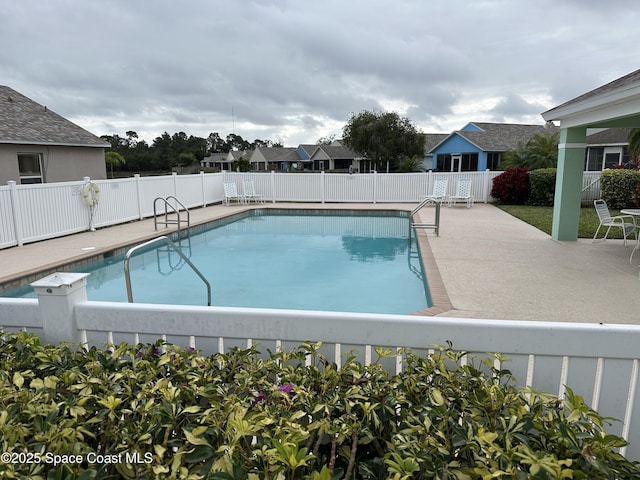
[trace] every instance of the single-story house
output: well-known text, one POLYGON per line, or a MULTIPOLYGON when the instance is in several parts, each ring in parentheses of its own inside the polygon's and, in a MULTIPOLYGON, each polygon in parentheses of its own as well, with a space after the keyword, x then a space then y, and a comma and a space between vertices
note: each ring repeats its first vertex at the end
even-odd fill
POLYGON ((302 160, 294 147, 264 147, 260 146, 255 148, 249 159, 252 166, 252 170, 265 171, 272 169, 287 171, 301 169, 299 164, 302 160))
POLYGON ((233 163, 242 158, 249 159, 251 155, 251 152, 243 151, 231 151, 227 153, 213 153, 209 156, 204 158, 200 163, 203 168, 213 168, 213 169, 229 171, 233 169, 233 163))
POLYGON ((312 170, 340 170, 347 171, 351 167, 353 172, 368 173, 371 171, 371 162, 358 156, 354 151, 340 143, 340 141, 335 141, 329 145, 317 145, 314 151, 310 157, 311 165, 312 170))
POLYGON ((12 180, 19 184, 26 184, 80 180, 84 177, 95 179, 106 179, 105 150, 110 144, 54 112, 47 107, 39 104, 7 86, 0 86, 0 185, 12 180))
POLYGON ((475 122, 470 122, 461 129, 453 132, 448 135, 428 151, 433 160, 433 170, 458 172, 463 171, 474 171, 495 170, 502 159, 503 153, 515 149, 521 144, 525 144, 534 134, 547 134, 553 131, 558 131, 557 127, 549 124, 543 125, 533 125, 475 122))

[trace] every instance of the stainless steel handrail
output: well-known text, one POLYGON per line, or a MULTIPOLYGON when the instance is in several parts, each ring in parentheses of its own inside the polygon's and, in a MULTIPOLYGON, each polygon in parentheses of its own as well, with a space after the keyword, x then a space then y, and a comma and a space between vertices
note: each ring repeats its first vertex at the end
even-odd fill
POLYGON ((204 282, 207 288, 207 306, 211 306, 211 287, 209 282, 199 270, 179 248, 166 236, 161 236, 133 247, 126 252, 124 259, 124 269, 128 301, 128 302, 133 304, 133 298, 130 275, 129 262, 130 257, 138 250, 159 243, 164 243, 177 252, 180 256, 204 282))
POLYGON ((170 203, 169 200, 172 199, 187 213, 187 237, 190 233, 190 213, 187 207, 183 204, 174 196, 169 196, 167 197, 158 197, 154 199, 154 227, 157 232, 158 228, 158 224, 164 224, 165 228, 172 224, 177 224, 179 237, 180 239, 181 223, 181 219, 180 210, 170 203), (164 222, 157 220, 157 203, 160 199, 164 204, 164 222), (169 212, 168 207, 176 214, 177 220, 171 220, 168 219, 169 212))
POLYGON ((436 235, 439 236, 440 210, 441 205, 439 201, 430 198, 426 198, 416 207, 410 212, 409 217, 409 232, 408 237, 409 245, 411 245, 412 237, 412 230, 415 228, 433 229, 436 235), (419 211, 426 205, 432 203, 435 205, 435 218, 434 223, 415 223, 413 220, 414 215, 419 211))

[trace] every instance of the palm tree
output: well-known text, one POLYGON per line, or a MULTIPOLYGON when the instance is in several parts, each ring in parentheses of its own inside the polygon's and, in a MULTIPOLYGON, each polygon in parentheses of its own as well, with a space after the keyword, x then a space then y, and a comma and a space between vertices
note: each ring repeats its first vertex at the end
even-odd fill
POLYGON ((116 152, 112 151, 105 153, 105 162, 110 165, 111 173, 111 178, 113 178, 113 172, 114 166, 117 168, 126 164, 125 158, 120 154, 116 152))
POLYGON ((536 134, 532 136, 526 144, 520 146, 513 151, 505 152, 504 159, 497 168, 504 170, 509 167, 524 167, 530 170, 553 167, 557 166, 558 153, 559 133, 552 134, 536 134))

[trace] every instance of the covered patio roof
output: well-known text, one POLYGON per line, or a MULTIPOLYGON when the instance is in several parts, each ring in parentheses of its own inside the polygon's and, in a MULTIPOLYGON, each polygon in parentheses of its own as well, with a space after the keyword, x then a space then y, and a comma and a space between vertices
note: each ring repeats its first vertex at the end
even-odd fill
POLYGON ((582 182, 586 144, 586 132, 588 128, 640 127, 640 69, 579 96, 541 114, 545 121, 560 122, 560 137, 552 235, 555 240, 577 240, 582 182))

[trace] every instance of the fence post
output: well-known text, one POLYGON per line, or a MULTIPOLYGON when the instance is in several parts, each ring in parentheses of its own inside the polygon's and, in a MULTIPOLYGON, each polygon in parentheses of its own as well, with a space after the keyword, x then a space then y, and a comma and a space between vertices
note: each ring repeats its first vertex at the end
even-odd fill
POLYGON ((202 202, 202 206, 206 208, 206 199, 205 180, 204 171, 200 171, 201 184, 202 202))
POLYGON ((10 190, 11 209, 13 225, 14 225, 14 233, 16 240, 18 246, 23 246, 22 219, 20 206, 18 198, 16 185, 16 181, 11 180, 7 182, 9 186, 10 190))
POLYGON ((272 169, 270 179, 271 193, 272 203, 276 203, 275 194, 275 171, 273 170, 272 169))
POLYGON ((378 182, 377 172, 375 169, 373 172, 373 187, 372 198, 373 202, 372 203, 376 204, 377 202, 377 180, 378 182))
POLYGON ((138 208, 139 220, 143 220, 142 202, 141 181, 141 179, 140 174, 135 173, 134 176, 136 183, 136 190, 137 202, 138 208))
POLYGON ((484 204, 488 203, 489 196, 490 190, 490 169, 485 169, 484 190, 483 194, 484 196, 484 204))
POLYGON ((82 342, 81 334, 77 327, 74 311, 75 304, 87 300, 86 288, 88 273, 57 272, 30 284, 34 289, 38 299, 40 317, 42 321, 44 340, 48 343, 56 344, 62 342, 70 342, 77 345, 82 342))
POLYGON ((323 169, 321 172, 321 203, 325 204, 325 188, 326 184, 325 179, 325 172, 323 169))
POLYGON ((173 194, 177 199, 178 197, 178 193, 177 176, 178 178, 177 172, 172 172, 173 182, 174 193, 173 194))

